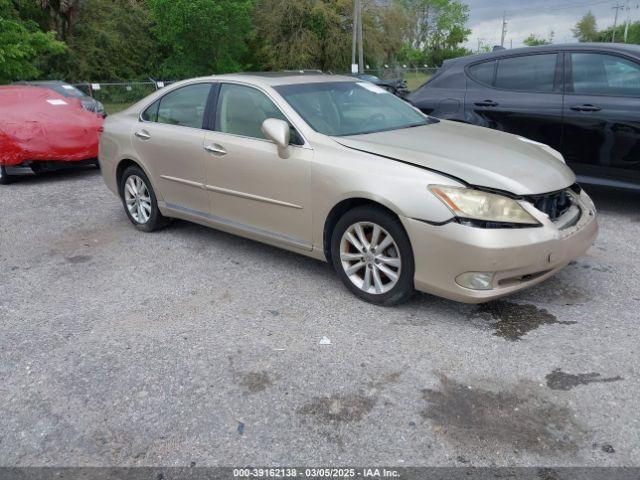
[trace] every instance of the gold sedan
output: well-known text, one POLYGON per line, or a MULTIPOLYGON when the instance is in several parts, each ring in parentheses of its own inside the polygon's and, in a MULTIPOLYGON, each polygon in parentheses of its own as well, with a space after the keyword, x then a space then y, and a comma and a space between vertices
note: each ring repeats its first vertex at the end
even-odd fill
POLYGON ((463 302, 476 303, 497 298, 544 281, 592 246, 598 231, 595 207, 559 153, 545 145, 505 133, 430 118, 394 96, 372 84, 349 77, 295 73, 219 75, 189 80, 159 91, 121 113, 107 117, 100 143, 100 165, 107 186, 122 199, 126 215, 139 230, 152 231, 166 224, 170 217, 188 220, 331 262, 346 286, 360 298, 381 305, 394 305, 407 299, 415 289, 463 302))

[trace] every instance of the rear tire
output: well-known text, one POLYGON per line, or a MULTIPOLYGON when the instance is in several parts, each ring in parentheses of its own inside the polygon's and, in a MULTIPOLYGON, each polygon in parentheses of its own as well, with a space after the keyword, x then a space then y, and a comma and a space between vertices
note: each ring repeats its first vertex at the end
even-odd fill
POLYGON ((7 185, 14 182, 15 181, 15 177, 7 174, 6 168, 4 165, 0 165, 0 185, 7 185))
POLYGON ((409 238, 399 220, 394 215, 382 208, 374 206, 361 206, 353 209, 344 214, 335 227, 332 235, 331 252, 333 265, 345 286, 359 298, 367 302, 384 306, 393 306, 407 301, 414 292, 414 273, 415 269, 413 253, 409 238))
POLYGON ((125 211, 130 220, 138 230, 146 232, 152 232, 166 226, 170 221, 162 215, 158 207, 157 200, 155 193, 148 178, 142 169, 136 166, 130 166, 124 172, 120 180, 119 188, 120 194, 125 211))

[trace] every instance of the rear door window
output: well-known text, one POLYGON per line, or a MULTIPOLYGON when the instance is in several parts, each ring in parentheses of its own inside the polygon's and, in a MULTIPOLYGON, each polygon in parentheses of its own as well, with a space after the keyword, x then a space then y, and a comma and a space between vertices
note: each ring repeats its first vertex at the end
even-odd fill
POLYGON ((499 60, 496 75, 495 86, 502 89, 525 92, 531 92, 550 93, 554 91, 556 72, 557 59, 558 55, 554 54, 541 54, 516 57, 499 60))
POLYGON ((203 128, 203 121, 208 98, 212 85, 210 84, 196 84, 183 87, 169 93, 160 99, 157 115, 157 122, 160 123, 193 128, 203 128))
POLYGON ((142 119, 145 121, 156 122, 157 120, 158 113, 160 102, 160 100, 157 100, 142 113, 142 119))

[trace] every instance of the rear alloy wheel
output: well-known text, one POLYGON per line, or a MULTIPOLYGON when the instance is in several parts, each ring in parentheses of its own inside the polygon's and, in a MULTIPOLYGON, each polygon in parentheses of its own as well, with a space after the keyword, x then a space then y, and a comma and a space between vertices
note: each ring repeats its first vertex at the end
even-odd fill
POLYGON ((333 263, 346 286, 360 298, 371 303, 390 306, 400 303, 408 299, 413 291, 413 278, 414 266, 412 250, 406 233, 397 219, 389 213, 381 209, 373 207, 359 207, 347 213, 338 223, 334 232, 332 246, 333 263))
POLYGON ((14 177, 7 174, 6 168, 4 165, 0 165, 0 185, 6 185, 11 183, 14 181, 14 177))
POLYGON ((151 216, 152 207, 150 194, 148 188, 142 179, 136 175, 131 175, 126 179, 124 191, 125 203, 129 213, 136 223, 140 224, 144 224, 148 222, 151 216))
POLYGON ((139 167, 133 166, 126 169, 121 179, 120 190, 121 195, 126 212, 132 223, 140 230, 150 232, 162 227, 169 222, 159 211, 155 194, 148 179, 142 170, 139 167))

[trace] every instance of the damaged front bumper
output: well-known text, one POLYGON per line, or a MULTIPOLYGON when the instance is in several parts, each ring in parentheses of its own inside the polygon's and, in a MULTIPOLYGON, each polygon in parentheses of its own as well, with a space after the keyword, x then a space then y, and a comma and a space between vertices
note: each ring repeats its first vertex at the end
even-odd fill
POLYGON ((487 229, 470 227, 453 222, 442 225, 434 225, 410 218, 401 219, 411 241, 415 259, 415 289, 465 303, 481 303, 505 296, 540 283, 586 252, 596 239, 598 231, 595 207, 586 193, 583 191, 574 195, 574 206, 558 219, 552 220, 529 204, 523 206, 540 221, 542 227, 514 229, 487 229), (467 285, 477 285, 474 289, 460 284, 467 285), (478 281, 466 283, 469 279, 478 281))

